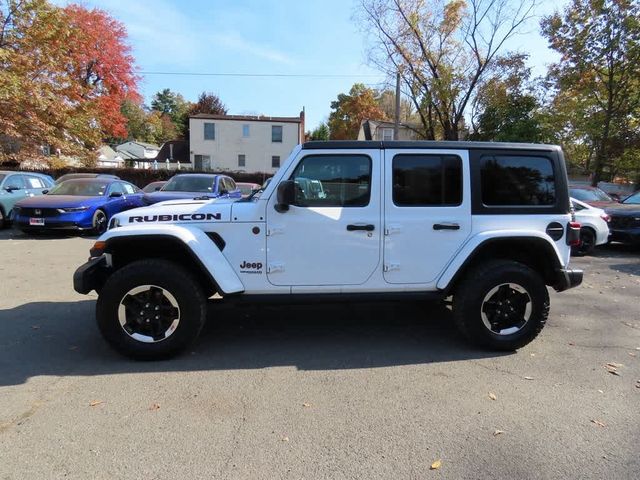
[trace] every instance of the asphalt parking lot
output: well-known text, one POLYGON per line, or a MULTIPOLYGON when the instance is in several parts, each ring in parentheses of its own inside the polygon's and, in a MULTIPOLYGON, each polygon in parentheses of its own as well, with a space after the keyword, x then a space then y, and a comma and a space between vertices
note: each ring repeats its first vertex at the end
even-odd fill
POLYGON ((113 353, 100 338, 93 319, 94 297, 75 294, 70 283, 73 270, 86 259, 92 238, 29 238, 13 231, 1 231, 0 242, 0 479, 177 479, 324 479, 531 478, 550 479, 581 478, 638 479, 640 466, 640 251, 616 245, 598 251, 595 256, 573 260, 573 264, 586 270, 584 286, 552 297, 551 319, 539 339, 516 353, 497 354, 468 347, 456 334, 447 309, 427 304, 326 305, 310 307, 226 308, 211 311, 209 323, 197 346, 179 358, 161 362, 132 362, 113 353), (432 463, 439 460, 440 468, 430 471, 432 463))

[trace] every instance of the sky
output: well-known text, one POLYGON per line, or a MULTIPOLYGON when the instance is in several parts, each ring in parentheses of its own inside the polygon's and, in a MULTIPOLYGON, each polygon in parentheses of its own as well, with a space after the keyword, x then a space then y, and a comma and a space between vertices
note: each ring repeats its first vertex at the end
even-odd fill
MULTIPOLYGON (((187 100, 195 101, 200 92, 209 91, 218 95, 227 107, 230 114, 259 114, 271 116, 297 116, 304 106, 306 114, 306 129, 311 130, 328 117, 332 100, 358 82, 375 87, 382 86, 387 79, 380 72, 367 65, 367 49, 366 36, 353 21, 357 0, 169 0, 85 0, 79 2, 88 7, 100 7, 125 25, 141 77, 140 90, 148 105, 155 92, 168 88, 182 94, 187 100), (335 77, 192 76, 169 74, 155 74, 151 72, 172 72, 244 74, 328 75, 335 77)), ((557 58, 540 35, 537 19, 525 27, 526 32, 510 41, 508 49, 529 52, 534 74, 544 74, 546 65, 557 58)), ((536 13, 544 15, 565 4, 567 0, 543 0, 536 13)), ((70 3, 65 0, 54 0, 58 4, 70 3)))

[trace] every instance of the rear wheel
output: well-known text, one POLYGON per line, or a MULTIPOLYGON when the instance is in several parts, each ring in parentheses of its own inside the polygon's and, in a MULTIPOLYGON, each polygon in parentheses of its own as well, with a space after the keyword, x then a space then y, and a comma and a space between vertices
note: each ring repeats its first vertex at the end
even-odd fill
POLYGON ((546 322, 549 310, 549 297, 545 283, 539 274, 527 266, 514 261, 491 261, 474 268, 458 286, 454 295, 453 307, 454 319, 458 328, 468 340, 480 346, 498 350, 514 350, 522 347, 530 342, 540 333, 546 322))
POLYGON ((107 230, 107 218, 106 213, 102 210, 97 209, 94 214, 92 222, 93 229, 95 233, 99 235, 103 233, 107 230))
POLYGON ((580 244, 572 248, 572 254, 578 256, 582 256, 591 254, 595 248, 596 244, 596 236, 594 231, 589 228, 582 228, 580 231, 580 244))
POLYGON ((200 286, 189 272, 177 264, 165 260, 149 259, 134 262, 123 267, 108 278, 100 292, 96 307, 96 314, 99 328, 106 340, 122 354, 138 359, 153 359, 164 358, 177 354, 197 338, 206 319, 206 299, 200 286))
POLYGON ((8 224, 7 216, 6 216, 4 211, 2 207, 0 207, 0 230, 5 228, 8 224))

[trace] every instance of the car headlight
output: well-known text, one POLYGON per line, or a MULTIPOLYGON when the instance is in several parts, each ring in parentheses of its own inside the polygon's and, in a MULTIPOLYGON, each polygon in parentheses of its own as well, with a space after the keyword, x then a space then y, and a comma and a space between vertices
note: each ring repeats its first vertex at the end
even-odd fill
POLYGON ((118 218, 114 217, 110 220, 110 222, 108 228, 109 229, 117 228, 120 226, 120 222, 118 218))
POLYGON ((88 210, 89 207, 84 206, 82 207, 75 207, 61 208, 57 209, 59 213, 64 213, 79 212, 88 210))

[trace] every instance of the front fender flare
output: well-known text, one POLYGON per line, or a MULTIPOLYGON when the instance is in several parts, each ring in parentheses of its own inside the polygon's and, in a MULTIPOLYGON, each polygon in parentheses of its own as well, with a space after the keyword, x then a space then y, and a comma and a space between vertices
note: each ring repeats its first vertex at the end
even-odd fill
POLYGON ((187 226, 169 225, 136 225, 134 226, 125 226, 108 230, 97 240, 106 242, 107 250, 110 243, 117 239, 126 240, 127 237, 149 237, 151 242, 151 237, 171 237, 181 242, 192 253, 193 257, 211 277, 224 295, 244 292, 244 286, 238 276, 216 244, 200 229, 187 226))

